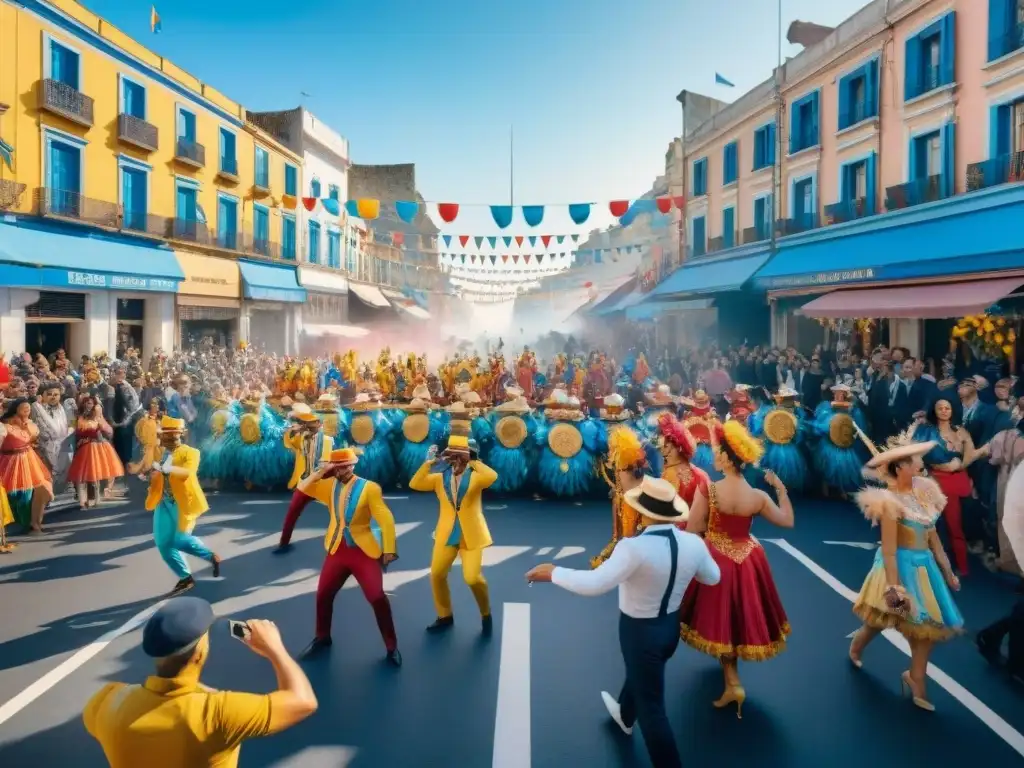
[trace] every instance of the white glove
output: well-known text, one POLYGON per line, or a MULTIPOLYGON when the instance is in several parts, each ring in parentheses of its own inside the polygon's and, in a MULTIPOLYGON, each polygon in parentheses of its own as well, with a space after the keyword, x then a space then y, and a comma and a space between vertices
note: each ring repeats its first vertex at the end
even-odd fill
POLYGON ((166 465, 159 462, 154 462, 151 468, 155 471, 163 473, 166 472, 166 465))

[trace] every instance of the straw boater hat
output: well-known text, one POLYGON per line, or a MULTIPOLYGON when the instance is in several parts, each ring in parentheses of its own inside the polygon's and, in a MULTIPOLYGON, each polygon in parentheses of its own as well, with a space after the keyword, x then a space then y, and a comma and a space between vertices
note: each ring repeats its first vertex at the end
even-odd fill
POLYGON ((657 386, 655 390, 648 393, 645 397, 649 404, 657 406, 665 406, 673 404, 675 401, 671 394, 670 386, 662 384, 657 386))
POLYGON ((466 405, 463 401, 459 400, 451 404, 444 409, 448 412, 455 414, 468 414, 468 411, 466 405))
POLYGON ((480 396, 476 391, 470 390, 463 392, 460 396, 461 400, 468 405, 478 405, 482 402, 480 396))
POLYGON ((411 394, 414 401, 418 399, 423 401, 430 402, 432 398, 429 388, 426 384, 418 384, 413 390, 411 394))
POLYGON ((445 452, 469 454, 471 450, 470 440, 467 436, 453 434, 449 437, 445 452))
POLYGON ((532 410, 529 404, 523 396, 519 396, 515 398, 507 400, 496 407, 494 410, 501 413, 515 413, 517 414, 526 413, 532 410))
POLYGON ((409 412, 416 412, 425 413, 429 408, 429 404, 419 397, 415 397, 405 406, 405 410, 409 412))
POLYGON ((306 420, 306 416, 312 416, 312 410, 306 403, 295 403, 292 407, 288 415, 289 419, 302 420, 306 420))
POLYGON ((784 386, 779 388, 774 396, 776 400, 795 399, 799 397, 799 393, 795 390, 784 386))
POLYGON ((353 466, 359 462, 359 451, 353 448, 341 448, 332 450, 326 463, 333 465, 348 466, 353 466))
POLYGON ((505 386, 505 393, 507 398, 513 401, 524 396, 525 392, 520 387, 513 385, 505 386))
POLYGON ((624 501, 647 518, 661 522, 672 523, 686 522, 690 509, 686 503, 678 494, 674 485, 669 481, 649 476, 644 476, 639 486, 624 493, 624 501))
POLYGON ((338 400, 336 396, 328 392, 323 392, 318 398, 315 404, 318 409, 331 410, 337 407, 338 400))
POLYGON ((625 399, 616 392, 603 398, 603 406, 600 410, 600 417, 605 420, 616 421, 627 420, 630 416, 629 411, 624 409, 625 399))
POLYGON ((934 441, 920 443, 915 442, 897 446, 877 453, 868 461, 867 467, 873 469, 881 468, 901 459, 911 458, 925 455, 938 444, 934 441))

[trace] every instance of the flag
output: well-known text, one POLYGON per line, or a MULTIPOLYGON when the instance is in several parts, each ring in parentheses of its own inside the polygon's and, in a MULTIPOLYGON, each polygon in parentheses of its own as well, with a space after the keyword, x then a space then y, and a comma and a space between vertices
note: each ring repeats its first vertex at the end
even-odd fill
POLYGON ((716 85, 721 85, 729 87, 735 87, 734 84, 725 78, 720 74, 716 72, 715 75, 715 81, 716 85))
POLYGON ((156 10, 155 6, 151 6, 151 32, 155 34, 159 33, 162 28, 162 23, 159 15, 156 10))

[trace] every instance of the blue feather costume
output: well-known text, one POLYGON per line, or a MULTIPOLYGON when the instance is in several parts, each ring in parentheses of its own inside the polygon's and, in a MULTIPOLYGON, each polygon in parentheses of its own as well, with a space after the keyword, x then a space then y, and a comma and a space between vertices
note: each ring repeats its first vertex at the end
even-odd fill
POLYGON ((359 464, 359 473, 361 477, 379 484, 383 487, 393 487, 398 474, 398 468, 391 446, 394 422, 378 404, 369 402, 357 402, 348 407, 349 413, 345 438, 350 445, 362 451, 359 464))
MULTIPOLYGON (((583 418, 561 418, 557 416, 544 422, 535 434, 535 443, 540 451, 537 466, 537 479, 542 490, 559 497, 578 497, 593 493, 599 488, 595 462, 607 440, 605 427, 600 421, 583 418)), ((566 413, 566 410, 549 409, 549 415, 566 413)))
POLYGON ((405 488, 411 479, 426 460, 431 446, 440 446, 445 438, 448 426, 441 410, 397 409, 392 413, 392 427, 391 435, 396 458, 398 483, 405 488))
MULTIPOLYGON (((782 401, 769 409, 760 425, 760 434, 756 435, 763 438, 765 451, 759 465, 761 470, 772 471, 785 485, 790 492, 798 493, 806 489, 809 473, 808 462, 803 450, 807 432, 807 425, 801 409, 797 408, 790 397, 778 398, 782 401)), ((755 472, 753 476, 759 487, 766 488, 762 475, 755 472)))
POLYGON ((861 489, 864 484, 862 473, 863 466, 868 457, 866 450, 852 425, 866 432, 867 424, 862 410, 855 401, 838 400, 834 403, 825 401, 819 404, 809 425, 809 431, 813 437, 811 448, 812 462, 817 474, 829 488, 844 494, 850 494, 861 489))
POLYGON ((524 490, 530 477, 531 469, 537 458, 536 439, 538 424, 531 414, 528 406, 522 406, 515 403, 506 403, 495 408, 486 418, 474 420, 473 431, 485 463, 497 472, 498 478, 491 490, 501 493, 515 493, 524 490))
POLYGON ((239 414, 225 403, 210 414, 206 437, 200 442, 201 460, 198 474, 201 480, 213 481, 219 484, 225 484, 241 481, 237 464, 233 459, 232 448, 238 449, 229 436, 238 432, 239 414))
POLYGON ((247 487, 276 488, 286 484, 292 470, 293 456, 284 446, 283 439, 287 424, 284 418, 264 403, 255 404, 252 400, 243 404, 243 412, 239 419, 237 453, 238 473, 247 487))

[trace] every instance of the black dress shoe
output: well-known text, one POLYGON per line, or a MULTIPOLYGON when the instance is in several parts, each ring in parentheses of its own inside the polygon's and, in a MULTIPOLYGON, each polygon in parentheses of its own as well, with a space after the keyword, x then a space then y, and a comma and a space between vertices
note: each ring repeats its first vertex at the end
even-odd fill
POLYGON ((454 620, 453 616, 443 618, 439 617, 432 624, 427 627, 427 632, 436 633, 446 631, 452 628, 454 624, 454 620))
POLYGON ((177 583, 171 591, 169 596, 174 597, 190 590, 195 586, 195 582, 192 576, 190 575, 178 581, 177 583))
POLYGON ((486 636, 490 636, 493 631, 493 622, 492 617, 489 613, 488 615, 482 617, 482 634, 486 636))
POLYGON ((399 650, 395 649, 387 652, 386 659, 388 663, 397 668, 401 668, 403 660, 399 650))
POLYGON ((212 574, 214 578, 220 578, 221 562, 221 558, 214 554, 211 560, 212 568, 212 574))
POLYGON ((321 654, 331 647, 333 642, 329 636, 328 638, 314 638, 312 642, 297 656, 300 660, 314 657, 321 654))
POLYGON ((278 547, 272 550, 272 554, 277 555, 281 555, 286 553, 292 550, 293 545, 289 543, 280 543, 278 547))

